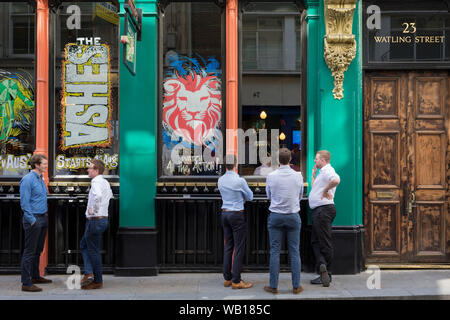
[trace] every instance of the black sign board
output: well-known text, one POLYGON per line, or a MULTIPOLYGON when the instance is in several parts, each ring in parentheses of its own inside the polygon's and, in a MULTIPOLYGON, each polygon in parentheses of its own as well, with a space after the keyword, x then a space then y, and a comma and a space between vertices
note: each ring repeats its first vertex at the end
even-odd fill
POLYGON ((382 1, 365 2, 363 26, 364 30, 364 65, 370 67, 384 65, 403 65, 415 66, 419 65, 442 66, 450 66, 450 53, 449 49, 450 39, 450 12, 440 7, 433 6, 425 10, 414 10, 414 6, 397 10, 382 1))

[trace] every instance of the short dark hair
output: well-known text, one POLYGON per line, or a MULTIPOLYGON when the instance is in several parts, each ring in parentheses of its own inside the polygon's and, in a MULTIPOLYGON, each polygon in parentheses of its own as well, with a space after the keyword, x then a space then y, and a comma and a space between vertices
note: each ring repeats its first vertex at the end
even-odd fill
POLYGON ((92 162, 94 170, 98 170, 98 171, 100 175, 104 173, 105 167, 104 163, 101 160, 97 159, 94 159, 90 160, 90 162, 91 164, 92 162))
POLYGON ((289 149, 285 148, 281 148, 279 151, 279 161, 281 165, 288 165, 291 159, 291 152, 289 149))
POLYGON ((225 165, 227 170, 233 170, 237 162, 236 157, 234 154, 227 154, 225 158, 225 165))
POLYGON ((47 160, 47 156, 43 154, 35 154, 31 157, 30 162, 30 164, 33 170, 34 169, 36 165, 40 165, 43 159, 47 160))

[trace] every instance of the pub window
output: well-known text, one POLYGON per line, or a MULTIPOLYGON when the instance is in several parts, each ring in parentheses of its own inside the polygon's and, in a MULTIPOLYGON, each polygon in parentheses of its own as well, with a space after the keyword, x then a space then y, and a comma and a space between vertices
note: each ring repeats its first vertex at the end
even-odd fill
POLYGON ((56 177, 76 176, 86 176, 89 163, 91 159, 96 158, 102 160, 105 164, 106 170, 105 175, 115 176, 119 175, 119 102, 118 98, 119 86, 119 18, 116 12, 117 8, 109 2, 63 2, 58 8, 56 16, 56 37, 54 51, 54 110, 52 114, 54 127, 53 134, 54 147, 53 172, 56 177))
POLYGON ((20 177, 29 172, 30 167, 28 162, 35 148, 35 36, 35 7, 26 2, 0 2, 0 177, 20 177))
POLYGON ((160 163, 160 174, 167 177, 176 176, 196 176, 217 175, 221 174, 222 166, 220 162, 224 143, 222 98, 224 81, 223 76, 222 41, 222 9, 213 2, 204 1, 202 2, 172 2, 165 6, 161 27, 162 41, 162 62, 160 122, 160 141, 159 145, 160 163))
POLYGON ((272 149, 273 143, 272 138, 277 139, 280 148, 285 147, 291 150, 292 156, 291 167, 297 171, 301 171, 302 167, 304 147, 301 112, 302 90, 302 76, 301 12, 294 2, 251 2, 243 5, 241 35, 242 58, 241 69, 242 77, 240 94, 241 108, 241 127, 245 134, 243 142, 245 146, 239 149, 245 151, 244 161, 239 168, 239 174, 246 176, 264 177, 278 167, 277 158, 272 149), (261 134, 263 129, 267 130, 267 140, 261 134), (278 130, 278 135, 272 135, 272 130, 278 130), (257 139, 250 139, 252 131, 257 139))

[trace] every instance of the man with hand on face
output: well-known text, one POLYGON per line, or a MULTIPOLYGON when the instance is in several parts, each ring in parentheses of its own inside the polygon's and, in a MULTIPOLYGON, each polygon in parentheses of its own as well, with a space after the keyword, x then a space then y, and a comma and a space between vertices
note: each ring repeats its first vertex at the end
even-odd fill
POLYGON ((334 196, 337 186, 340 182, 340 178, 330 163, 331 156, 329 152, 325 150, 317 151, 314 161, 315 165, 312 170, 311 189, 309 196, 309 205, 312 210, 312 231, 311 240, 316 262, 316 270, 319 270, 320 274, 318 278, 311 280, 311 284, 321 284, 325 287, 329 287, 331 280, 331 268, 333 256, 332 233, 332 223, 336 215, 336 211, 334 203, 334 196), (317 169, 321 169, 319 173, 316 178, 317 169))
POLYGON ((42 284, 50 283, 53 281, 40 276, 39 269, 40 255, 43 250, 48 226, 47 213, 47 188, 43 176, 48 166, 48 161, 46 156, 41 154, 34 154, 30 160, 32 170, 20 180, 20 203, 23 211, 24 247, 21 264, 21 273, 22 291, 31 292, 39 292, 43 290, 33 284, 37 283, 42 284))
POLYGON ((82 253, 84 264, 85 275, 81 282, 81 288, 85 290, 96 289, 101 289, 103 286, 102 271, 102 258, 100 252, 102 245, 102 236, 108 225, 108 210, 109 202, 113 195, 109 182, 103 176, 105 167, 102 161, 97 159, 91 159, 88 169, 88 175, 91 179, 91 185, 86 212, 86 223, 85 232, 80 244, 80 248, 82 253))

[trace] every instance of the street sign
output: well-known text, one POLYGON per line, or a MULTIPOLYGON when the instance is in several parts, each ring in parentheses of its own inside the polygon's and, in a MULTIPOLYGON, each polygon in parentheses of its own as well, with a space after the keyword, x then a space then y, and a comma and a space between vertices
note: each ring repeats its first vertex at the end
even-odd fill
POLYGON ((126 41, 123 46, 123 62, 130 72, 134 75, 136 74, 136 53, 137 35, 137 31, 135 26, 132 22, 132 16, 126 11, 125 18, 125 33, 126 41))
POLYGON ((136 75, 136 55, 137 41, 141 41, 142 10, 135 7, 134 0, 127 0, 127 4, 124 4, 125 13, 124 30, 124 34, 121 38, 121 42, 123 43, 123 63, 131 73, 132 75, 136 75))

